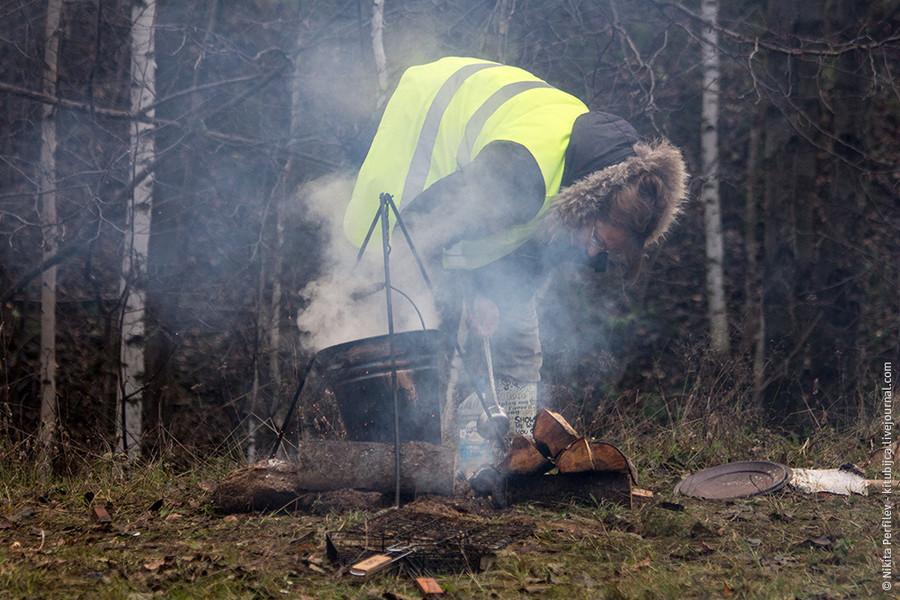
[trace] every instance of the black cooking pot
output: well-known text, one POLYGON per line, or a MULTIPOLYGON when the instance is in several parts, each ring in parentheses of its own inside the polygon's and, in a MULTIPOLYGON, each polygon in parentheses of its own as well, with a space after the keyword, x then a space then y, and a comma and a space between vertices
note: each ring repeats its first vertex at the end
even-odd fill
MULTIPOLYGON (((324 349, 317 354, 316 360, 329 388, 333 391, 349 440, 356 441, 394 442, 394 425, 390 343, 389 334, 340 344, 324 349)), ((394 362, 397 373, 397 389, 400 441, 421 440, 436 444, 441 444, 440 405, 441 378, 447 366, 448 354, 445 338, 439 330, 419 330, 393 334, 394 362)))

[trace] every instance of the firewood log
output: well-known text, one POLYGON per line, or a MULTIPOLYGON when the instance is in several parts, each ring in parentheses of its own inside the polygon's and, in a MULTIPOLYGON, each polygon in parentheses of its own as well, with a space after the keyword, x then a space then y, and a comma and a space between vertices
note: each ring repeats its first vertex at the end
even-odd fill
MULTIPOLYGON (((297 448, 297 485, 299 489, 310 490, 364 489, 388 493, 395 489, 395 456, 393 444, 373 442, 354 442, 339 440, 301 441, 297 448)), ((401 477, 400 484, 402 493, 452 495, 455 469, 455 454, 447 448, 420 441, 412 441, 401 444, 401 477)))
POLYGON ((604 442, 596 441, 592 443, 592 457, 594 465, 594 469, 600 471, 612 471, 626 473, 630 476, 634 484, 638 483, 637 471, 632 462, 619 449, 612 445, 604 442))
MULTIPOLYGON (((395 456, 393 444, 370 442, 353 442, 341 440, 304 440, 297 447, 297 463, 277 460, 265 460, 239 469, 231 473, 212 491, 211 498, 214 506, 221 512, 238 512, 252 510, 278 509, 295 504, 300 497, 310 492, 325 492, 350 489, 389 493, 395 490, 395 456)), ((425 494, 452 495, 455 470, 455 455, 450 449, 420 441, 402 443, 400 488, 402 494, 425 494)))
POLYGON ((554 459, 558 454, 577 440, 579 436, 567 421, 559 414, 543 408, 537 415, 533 429, 533 436, 537 446, 548 458, 554 459))
POLYGON ((588 472, 596 470, 593 459, 592 445, 590 441, 584 438, 579 438, 563 451, 558 454, 555 462, 560 473, 575 473, 588 472))
POLYGON ((509 448, 503 461, 498 468, 501 472, 509 474, 520 474, 524 475, 544 473, 552 468, 553 463, 538 450, 533 439, 520 434, 515 434, 510 442, 509 448))

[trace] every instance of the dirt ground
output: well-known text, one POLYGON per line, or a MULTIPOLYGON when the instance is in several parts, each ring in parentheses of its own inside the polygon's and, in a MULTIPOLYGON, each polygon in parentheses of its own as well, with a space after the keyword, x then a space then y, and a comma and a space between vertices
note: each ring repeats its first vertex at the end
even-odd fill
POLYGON ((810 495, 788 490, 745 500, 705 501, 673 495, 673 478, 651 476, 641 484, 656 494, 629 507, 591 501, 553 506, 520 505, 499 510, 486 500, 467 496, 413 498, 394 509, 382 495, 349 490, 308 497, 301 510, 221 515, 210 507, 209 492, 216 482, 154 470, 122 476, 80 479, 65 483, 18 485, 7 481, 0 505, 0 591, 3 598, 120 598, 131 600, 154 598, 421 598, 410 568, 397 568, 365 579, 351 575, 345 563, 328 559, 328 537, 375 531, 375 524, 389 518, 414 524, 440 522, 464 532, 480 527, 487 531, 517 526, 515 538, 463 570, 432 573, 449 598, 856 598, 885 597, 881 548, 885 499, 878 494, 863 496, 810 495))

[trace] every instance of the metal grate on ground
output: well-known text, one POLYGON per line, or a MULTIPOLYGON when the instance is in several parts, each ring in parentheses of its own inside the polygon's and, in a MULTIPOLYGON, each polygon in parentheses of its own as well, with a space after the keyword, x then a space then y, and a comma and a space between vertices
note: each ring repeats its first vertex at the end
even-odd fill
POLYGON ((330 532, 326 534, 327 554, 329 559, 340 564, 349 565, 376 554, 409 553, 401 559, 402 564, 415 574, 432 574, 468 572, 477 572, 483 569, 483 559, 517 540, 532 534, 535 528, 526 525, 484 523, 431 515, 389 513, 382 517, 368 522, 364 529, 330 532))

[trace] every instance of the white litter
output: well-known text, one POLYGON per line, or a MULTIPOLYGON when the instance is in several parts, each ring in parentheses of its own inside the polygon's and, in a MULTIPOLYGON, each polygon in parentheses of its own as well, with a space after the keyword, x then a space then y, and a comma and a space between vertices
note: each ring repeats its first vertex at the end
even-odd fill
POLYGON ((842 495, 849 495, 853 494, 868 495, 868 483, 865 477, 857 473, 841 469, 806 469, 792 468, 792 474, 789 485, 803 492, 812 493, 824 492, 842 495))

